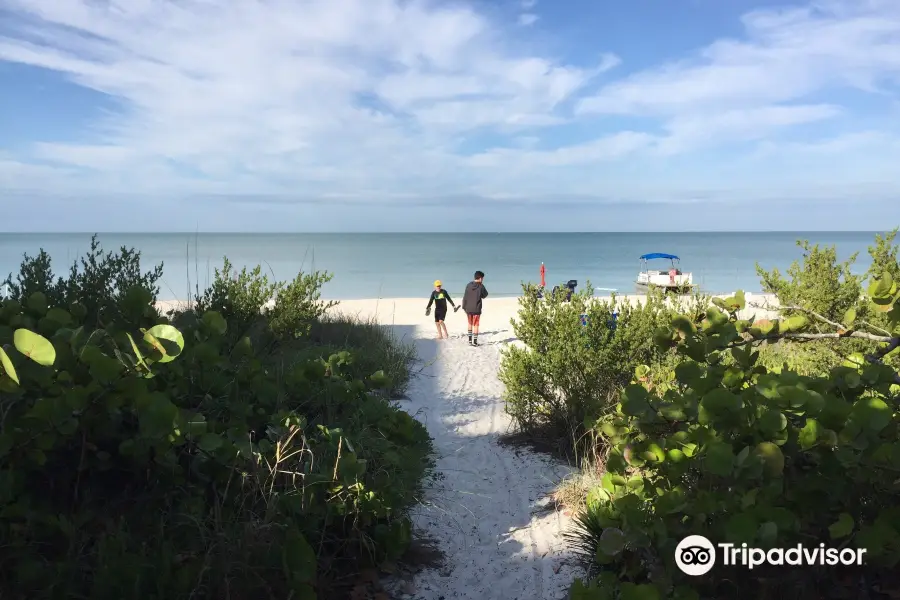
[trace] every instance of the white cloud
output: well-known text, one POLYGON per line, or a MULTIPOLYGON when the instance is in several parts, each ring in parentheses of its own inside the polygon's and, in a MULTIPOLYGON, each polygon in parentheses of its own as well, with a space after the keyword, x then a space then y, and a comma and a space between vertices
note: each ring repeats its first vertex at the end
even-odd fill
POLYGON ((763 140, 783 128, 833 118, 841 114, 840 107, 829 105, 790 105, 784 106, 772 105, 770 106, 728 109, 704 115, 697 113, 687 113, 672 118, 667 125, 669 135, 660 141, 658 150, 665 154, 677 153, 709 145, 721 144, 725 142, 741 142, 757 140, 763 140))
MULTIPOLYGON (((1 0, 7 12, 0 30, 0 60, 53 70, 77 84, 113 97, 120 109, 88 125, 78 142, 44 139, 24 152, 0 157, 0 189, 31 187, 43 190, 290 194, 360 199, 476 193, 495 198, 553 192, 638 197, 648 191, 635 182, 653 180, 659 193, 685 198, 702 188, 723 195, 758 182, 761 164, 782 164, 784 154, 802 156, 807 179, 833 170, 832 157, 844 152, 880 151, 877 161, 842 174, 850 185, 855 177, 872 179, 900 153, 893 117, 863 114, 829 97, 831 91, 849 88, 884 99, 894 93, 900 77, 900 3, 895 0, 826 0, 801 8, 759 10, 743 15, 744 38, 711 40, 689 58, 613 78, 627 67, 597 35, 597 47, 568 49, 597 59, 575 66, 537 49, 515 23, 498 21, 472 4, 431 0, 106 0, 1 0), (788 131, 826 122, 839 138, 790 140, 788 131), (704 168, 699 153, 751 144, 746 157, 721 155, 718 169, 704 168), (651 119, 644 131, 616 125, 621 115, 651 119), (554 130, 554 126, 575 124, 578 135, 554 130), (882 138, 848 141, 880 129, 882 138)), ((513 3, 521 26, 535 23, 534 0, 513 3)), ((884 179, 900 183, 892 170, 884 179)))
POLYGON ((888 81, 897 82, 900 74, 900 3, 893 0, 835 0, 814 3, 807 7, 781 10, 760 10, 743 15, 746 40, 720 40, 702 49, 694 59, 671 63, 607 85, 594 96, 580 100, 578 109, 580 113, 670 115, 690 112, 702 114, 725 108, 749 107, 794 101, 808 95, 842 87, 875 90, 888 81))
POLYGON ((654 140, 652 135, 632 132, 624 132, 592 141, 587 143, 569 146, 550 151, 509 149, 494 149, 472 156, 468 161, 470 165, 477 167, 499 168, 513 164, 526 169, 545 167, 591 164, 621 158, 651 145, 654 140))
POLYGON ((532 129, 561 122, 558 105, 617 60, 605 54, 595 69, 572 67, 540 57, 506 52, 494 22, 462 4, 384 0, 325 0, 254 2, 111 2, 107 5, 81 0, 10 0, 5 4, 19 17, 0 39, 0 59, 55 70, 78 84, 118 98, 125 110, 95 125, 95 144, 39 144, 34 155, 36 159, 112 171, 155 162, 173 171, 171 160, 213 179, 247 171, 271 185, 270 175, 294 173, 293 185, 316 179, 349 189, 363 181, 394 180, 413 164, 425 173, 451 158, 456 136, 476 128, 532 129), (384 176, 389 169, 398 169, 393 178, 384 176))

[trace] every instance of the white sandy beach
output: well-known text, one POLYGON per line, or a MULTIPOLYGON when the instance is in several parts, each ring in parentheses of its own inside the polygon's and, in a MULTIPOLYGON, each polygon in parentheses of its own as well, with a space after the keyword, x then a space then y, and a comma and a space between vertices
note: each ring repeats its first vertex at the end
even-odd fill
POLYGON ((513 338, 509 320, 515 310, 515 300, 485 301, 480 348, 469 347, 465 338, 466 324, 465 314, 449 312, 447 322, 451 338, 437 341, 432 317, 425 317, 425 299, 342 302, 338 310, 366 316, 377 316, 382 323, 393 326, 397 334, 416 342, 423 371, 416 377, 402 406, 427 426, 435 441, 439 479, 431 484, 414 517, 419 534, 435 540, 445 556, 441 568, 416 574, 410 581, 396 582, 400 597, 421 600, 458 599, 537 600, 564 598, 578 570, 560 535, 570 520, 552 507, 548 496, 569 469, 549 458, 498 445, 498 437, 509 430, 510 421, 503 410, 502 385, 498 379, 500 349, 513 338))
MULTIPOLYGON (((503 409, 503 387, 498 378, 501 349, 516 341, 509 321, 517 315, 517 298, 485 299, 479 348, 467 346, 465 313, 449 311, 446 322, 451 338, 437 341, 433 317, 425 316, 426 298, 343 300, 333 311, 370 318, 392 328, 397 335, 417 344, 420 363, 402 407, 426 424, 436 443, 438 479, 429 485, 425 498, 414 513, 418 535, 433 539, 444 554, 443 564, 436 569, 422 571, 405 580, 395 580, 391 586, 400 597, 412 600, 488 599, 507 600, 544 600, 565 598, 573 579, 581 572, 561 536, 572 520, 553 508, 549 495, 570 469, 549 457, 497 444, 500 436, 510 430, 510 420, 503 409)), ((772 316, 768 311, 748 309, 744 312, 764 319, 772 316)), ((768 297, 751 295, 747 302, 763 303, 768 297)), ((627 301, 640 303, 644 297, 634 296, 627 301)))

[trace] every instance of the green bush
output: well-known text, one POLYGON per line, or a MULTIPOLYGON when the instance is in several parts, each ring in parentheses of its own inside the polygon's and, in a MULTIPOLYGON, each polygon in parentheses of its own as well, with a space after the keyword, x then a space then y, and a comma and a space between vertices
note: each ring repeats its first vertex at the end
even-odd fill
POLYGON ((882 235, 876 235, 875 245, 868 247, 868 252, 871 258, 871 264, 866 276, 870 277, 887 273, 892 277, 894 281, 900 281, 900 261, 898 261, 898 246, 894 242, 898 233, 900 228, 895 229, 882 235))
MULTIPOLYGON (((801 239, 798 244, 805 252, 802 262, 794 262, 788 270, 789 278, 784 278, 777 269, 767 272, 757 265, 757 269, 764 291, 776 294, 781 306, 796 306, 800 311, 783 311, 787 315, 812 312, 832 322, 830 323, 817 319, 812 324, 820 330, 834 329, 834 323, 842 323, 850 313, 855 321, 865 322, 869 327, 884 333, 883 328, 888 325, 883 314, 872 310, 865 297, 862 285, 863 277, 852 275, 851 268, 856 258, 856 254, 839 264, 835 247, 821 249, 801 239)), ((862 339, 844 340, 838 341, 818 340, 814 347, 794 341, 784 341, 772 346, 760 347, 760 363, 770 368, 779 368, 786 364, 791 368, 805 374, 824 374, 840 364, 849 355, 857 352, 865 354, 873 352, 877 346, 870 341, 862 339)), ((897 260, 898 248, 894 243, 898 229, 882 235, 876 235, 875 243, 867 248, 872 261, 866 277, 886 272, 897 280, 900 276, 897 260)), ((893 367, 900 367, 900 360, 892 356, 887 360, 893 367)))
POLYGON ((668 322, 674 313, 661 294, 651 294, 643 304, 635 305, 619 301, 615 296, 609 301, 593 299, 588 291, 574 294, 570 302, 566 302, 562 293, 540 299, 534 286, 525 286, 517 318, 510 321, 516 336, 525 347, 511 346, 503 352, 499 376, 505 387, 506 410, 521 431, 530 435, 555 436, 572 445, 585 433, 585 417, 594 415, 615 404, 618 392, 630 379, 635 367, 640 364, 653 364, 666 358, 652 344, 653 331, 668 322), (581 324, 581 315, 587 315, 587 326, 581 324), (613 311, 619 314, 612 328, 613 311))
POLYGON ((838 262, 836 249, 834 246, 821 249, 818 244, 812 246, 807 240, 799 240, 796 244, 804 250, 802 262, 794 261, 787 271, 790 279, 785 279, 777 268, 766 272, 758 263, 756 267, 764 292, 776 295, 782 307, 793 306, 814 312, 831 321, 840 321, 848 310, 866 308, 859 303, 862 292, 862 278, 852 274, 851 267, 859 253, 854 254, 844 262, 838 262))
POLYGON ((743 307, 743 294, 718 303, 701 320, 689 315, 679 316, 654 336, 662 351, 673 348, 682 358, 668 384, 652 388, 640 381, 649 367, 638 367, 635 382, 626 388, 614 413, 599 416, 594 427, 613 445, 601 486, 591 492, 576 535, 580 547, 590 554, 600 574, 573 586, 572 599, 749 598, 866 598, 900 563, 900 492, 895 475, 900 465, 900 420, 897 413, 900 375, 880 360, 900 344, 900 290, 888 273, 870 284, 871 310, 890 316, 891 336, 878 336, 850 319, 839 331, 817 333, 805 314, 795 314, 762 327, 737 318, 735 310, 743 307), (847 578, 845 569, 824 566, 743 568, 723 566, 720 559, 706 576, 685 576, 675 565, 676 544, 687 535, 703 535, 715 544, 730 543, 763 549, 826 545, 866 549, 864 571, 847 578), (802 339, 859 338, 882 343, 879 352, 867 357, 858 353, 826 375, 805 376, 788 370, 773 372, 759 364, 758 342, 780 338, 802 339))
POLYGON ((782 370, 789 370, 805 376, 817 376, 828 373, 834 368, 840 365, 853 352, 849 346, 858 346, 858 344, 848 344, 839 340, 821 340, 814 343, 800 343, 788 340, 777 340, 772 343, 760 345, 757 349, 759 353, 757 364, 773 372, 778 372, 782 370))
POLYGON ((391 329, 380 324, 373 318, 367 320, 354 316, 328 314, 313 323, 308 338, 303 339, 313 345, 304 351, 310 355, 315 353, 328 355, 339 349, 360 350, 355 355, 354 363, 347 368, 354 377, 362 377, 376 370, 382 370, 387 378, 386 391, 391 399, 405 396, 411 376, 410 367, 416 357, 415 346, 411 340, 398 339, 391 329))
MULTIPOLYGON (((120 291, 117 303, 149 324, 145 328, 123 317, 92 325, 84 305, 57 306, 24 273, 24 282, 35 292, 24 302, 5 300, 0 311, 0 568, 0 597, 25 600, 51 598, 128 599, 341 597, 340 585, 350 583, 348 576, 366 565, 395 560, 410 542, 411 531, 406 512, 420 494, 423 477, 431 466, 431 441, 423 425, 385 399, 381 389, 395 384, 378 369, 354 376, 366 346, 325 354, 308 339, 287 336, 261 349, 251 335, 231 332, 231 324, 219 311, 185 311, 161 318, 151 306, 152 293, 140 286, 120 291)), ((260 340, 269 340, 270 325, 264 321, 260 340)), ((298 295, 303 299, 317 298, 315 290, 298 295)), ((307 303, 298 314, 311 314, 307 303)))
POLYGON ((10 299, 23 303, 36 292, 44 294, 50 306, 67 307, 76 302, 80 303, 86 312, 84 323, 93 327, 111 320, 130 320, 136 325, 146 323, 146 319, 155 319, 156 314, 146 310, 145 303, 129 301, 125 296, 129 291, 139 287, 149 292, 151 306, 158 299, 159 290, 158 284, 163 272, 162 263, 145 273, 141 269, 140 252, 123 246, 118 253, 103 252, 96 234, 91 238, 91 247, 87 255, 73 262, 67 279, 59 277, 54 280, 50 256, 42 249, 35 258, 26 254, 16 279, 10 274, 4 283, 8 286, 10 299))
POLYGON ((250 271, 245 267, 239 272, 235 271, 229 260, 225 257, 223 268, 214 270, 214 279, 209 288, 195 298, 197 310, 201 312, 211 309, 219 311, 232 325, 234 335, 251 333, 257 325, 277 339, 307 336, 312 325, 337 303, 332 301, 327 302, 321 301, 321 287, 333 278, 330 274, 317 272, 309 274, 301 273, 291 282, 270 281, 267 275, 262 274, 262 267, 258 265, 250 271))
POLYGON ((390 397, 402 396, 410 380, 410 366, 415 357, 415 347, 409 340, 397 340, 389 328, 382 326, 375 321, 328 313, 338 302, 321 300, 321 286, 332 278, 328 273, 299 274, 292 282, 271 282, 259 266, 236 273, 226 257, 222 271, 217 269, 211 287, 196 298, 195 311, 200 312, 212 308, 222 312, 233 331, 229 334, 235 341, 246 334, 268 353, 295 360, 322 358, 344 351, 352 351, 353 357, 344 367, 351 377, 363 378, 375 371, 382 371, 386 378, 385 393, 390 397))

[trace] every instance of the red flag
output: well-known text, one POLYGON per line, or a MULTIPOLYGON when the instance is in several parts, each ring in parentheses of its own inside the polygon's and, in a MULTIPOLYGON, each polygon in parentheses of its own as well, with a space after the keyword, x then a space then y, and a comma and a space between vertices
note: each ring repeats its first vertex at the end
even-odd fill
POLYGON ((542 263, 540 269, 540 286, 542 287, 546 287, 545 276, 545 268, 544 263, 542 263))

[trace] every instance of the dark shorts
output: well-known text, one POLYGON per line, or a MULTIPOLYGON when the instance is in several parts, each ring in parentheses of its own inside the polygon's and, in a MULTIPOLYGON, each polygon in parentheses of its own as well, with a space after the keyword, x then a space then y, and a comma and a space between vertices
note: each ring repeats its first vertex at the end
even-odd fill
POLYGON ((441 309, 436 308, 434 314, 434 318, 435 322, 444 321, 447 313, 447 308, 441 309))
POLYGON ((480 324, 480 320, 481 314, 477 314, 467 313, 468 325, 473 326, 477 326, 480 324))

